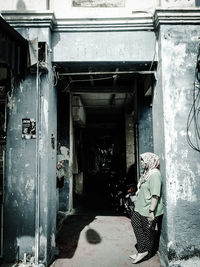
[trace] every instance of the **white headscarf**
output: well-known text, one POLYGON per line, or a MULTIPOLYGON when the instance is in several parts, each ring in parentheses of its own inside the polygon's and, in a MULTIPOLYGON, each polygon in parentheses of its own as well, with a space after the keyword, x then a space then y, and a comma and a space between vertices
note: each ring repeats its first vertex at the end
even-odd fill
POLYGON ((149 152, 147 152, 140 155, 140 158, 143 159, 144 163, 144 171, 140 178, 137 186, 138 190, 137 189, 136 195, 137 195, 142 184, 147 181, 150 176, 155 172, 159 172, 159 168, 158 170, 160 163, 159 158, 156 154, 149 152))

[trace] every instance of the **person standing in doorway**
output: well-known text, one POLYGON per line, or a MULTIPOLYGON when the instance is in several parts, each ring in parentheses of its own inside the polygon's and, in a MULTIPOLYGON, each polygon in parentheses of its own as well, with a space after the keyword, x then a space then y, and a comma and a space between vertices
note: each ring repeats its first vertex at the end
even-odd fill
POLYGON ((155 252, 156 240, 156 233, 155 229, 157 224, 163 213, 163 204, 161 192, 162 184, 162 179, 161 174, 159 168, 160 164, 159 157, 153 153, 149 152, 140 155, 141 161, 141 166, 143 170, 143 173, 138 182, 136 195, 135 208, 133 214, 131 218, 131 222, 136 238, 137 242, 137 246, 138 254, 128 256, 133 260, 132 263, 137 263, 148 258, 152 257, 155 252))

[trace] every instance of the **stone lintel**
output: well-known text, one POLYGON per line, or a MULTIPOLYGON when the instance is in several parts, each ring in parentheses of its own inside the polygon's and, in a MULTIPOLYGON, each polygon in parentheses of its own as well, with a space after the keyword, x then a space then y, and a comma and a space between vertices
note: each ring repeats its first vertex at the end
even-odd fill
POLYGON ((2 11, 1 13, 3 17, 9 24, 15 28, 18 27, 33 27, 37 28, 44 27, 50 27, 54 31, 68 32, 109 31, 151 31, 157 28, 163 24, 183 24, 191 24, 196 25, 200 24, 200 8, 159 8, 155 10, 154 15, 143 13, 139 14, 135 14, 131 17, 111 18, 84 18, 56 19, 53 11, 46 11, 42 12, 32 11, 20 11, 16 12, 16 10, 10 11, 2 11))
POLYGON ((176 25, 178 24, 183 25, 187 24, 198 25, 200 24, 200 9, 198 8, 184 8, 178 9, 166 8, 168 9, 158 8, 160 9, 156 9, 154 15, 154 24, 155 28, 157 28, 161 25, 174 25, 172 24, 176 25))
POLYGON ((20 27, 24 28, 26 27, 41 28, 48 27, 52 29, 53 29, 53 25, 55 24, 55 19, 54 12, 52 11, 36 12, 38 11, 22 11, 18 12, 14 11, 2 11, 1 13, 3 17, 11 26, 15 28, 20 27))
POLYGON ((134 30, 145 31, 150 31, 154 30, 152 15, 144 13, 135 15, 131 17, 112 18, 69 18, 63 19, 55 18, 54 11, 46 11, 42 12, 30 11, 23 12, 25 11, 2 11, 2 15, 9 24, 14 27, 50 27, 54 31, 68 32, 101 31, 130 31, 134 30))
POLYGON ((66 31, 64 32, 73 31, 107 31, 135 31, 140 30, 138 31, 149 30, 149 31, 154 30, 154 29, 152 16, 148 15, 143 16, 136 16, 132 17, 114 18, 95 18, 83 19, 79 18, 73 19, 57 19, 55 24, 54 31, 66 31))

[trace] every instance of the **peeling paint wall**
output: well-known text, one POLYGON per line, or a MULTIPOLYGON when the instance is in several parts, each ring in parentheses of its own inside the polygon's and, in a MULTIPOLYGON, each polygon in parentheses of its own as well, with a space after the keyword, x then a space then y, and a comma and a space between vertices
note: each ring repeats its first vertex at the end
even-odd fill
POLYGON ((165 135, 164 128, 164 115, 163 104, 165 100, 163 96, 162 86, 162 82, 164 78, 165 74, 162 70, 161 59, 162 55, 161 44, 161 37, 159 34, 158 45, 159 43, 158 52, 158 57, 157 78, 156 85, 153 90, 152 107, 152 111, 153 133, 153 137, 154 151, 160 158, 160 170, 162 175, 163 181, 162 191, 164 208, 164 214, 162 222, 162 234, 160 240, 160 246, 159 250, 162 256, 163 262, 168 262, 167 248, 168 240, 168 235, 167 228, 168 222, 167 220, 168 216, 166 208, 166 189, 167 191, 166 185, 165 162, 165 144, 164 139, 165 135))
POLYGON ((56 162, 57 158, 56 156, 57 152, 56 148, 57 144, 56 139, 57 141, 57 93, 52 83, 49 83, 46 74, 42 76, 41 87, 41 139, 43 142, 44 146, 42 146, 41 154, 40 177, 40 218, 41 222, 40 229, 40 255, 44 262, 48 262, 52 256, 52 251, 55 249, 52 246, 52 235, 55 235, 56 231, 56 162), (54 149, 52 146, 52 134, 55 139, 54 149))
POLYGON ((35 97, 35 90, 32 89, 33 87, 34 76, 28 76, 25 81, 15 86, 13 85, 12 89, 9 95, 8 104, 8 114, 7 137, 6 164, 5 194, 4 213, 4 255, 8 260, 12 260, 18 258, 18 253, 22 254, 25 252, 33 253, 34 249, 34 244, 35 196, 36 163, 35 159, 36 149, 36 143, 35 139, 26 140, 21 138, 22 130, 22 118, 27 117, 35 118, 35 110, 36 106, 35 97))
POLYGON ((138 125, 139 145, 139 155, 146 152, 153 152, 153 138, 152 119, 152 112, 151 101, 145 97, 144 98, 144 93, 142 89, 143 88, 139 88, 139 93, 138 116, 138 125))
POLYGON ((72 62, 76 61, 81 62, 106 62, 113 61, 113 57, 117 61, 151 62, 154 57, 155 43, 155 36, 154 32, 148 31, 128 31, 114 32, 110 31, 102 32, 93 32, 88 32, 56 32, 53 34, 53 38, 52 42, 53 46, 53 61, 56 62, 64 61, 68 62, 72 62))
MULTIPOLYGON (((199 164, 198 160, 193 160, 199 158, 199 153, 191 149, 186 140, 186 124, 189 112, 193 102, 192 98, 194 82, 196 61, 200 33, 199 26, 186 25, 166 26, 162 25, 160 29, 160 60, 161 58, 158 74, 158 81, 157 88, 154 94, 154 132, 155 150, 162 158, 161 164, 165 181, 164 184, 164 193, 166 201, 166 211, 167 221, 165 216, 164 218, 162 237, 169 246, 161 249, 164 258, 172 264, 176 261, 200 256, 200 246, 199 242, 200 228, 200 211, 199 209, 200 197, 199 193, 200 185, 199 175, 200 176, 199 164), (162 125, 164 129, 156 133, 157 126, 161 129, 162 125), (158 115, 161 111, 163 114, 163 119, 158 115), (161 143, 161 138, 164 138, 164 147, 161 143), (162 165, 165 165, 165 172, 163 169, 162 165), (165 258, 168 253, 168 259, 165 258)), ((194 132, 189 132, 193 136, 194 132)))
MULTIPOLYGON (((56 170, 57 122, 57 95, 55 87, 53 86, 52 71, 50 67, 51 55, 48 56, 48 73, 39 75, 40 100, 39 119, 37 121, 37 113, 36 74, 32 74, 26 77, 24 81, 19 84, 13 86, 8 98, 8 121, 7 136, 5 196, 4 237, 5 237, 4 250, 5 259, 12 261, 19 257, 22 258, 24 253, 35 255, 35 225, 36 203, 36 172, 36 158, 37 152, 36 139, 25 140, 21 138, 22 128, 22 118, 34 118, 39 131, 38 139, 39 145, 38 158, 39 156, 39 196, 40 216, 39 227, 39 257, 42 262, 48 262, 52 257, 55 244, 52 238, 55 234, 56 230, 56 170), (53 147, 52 143, 52 135, 56 141, 53 147)), ((43 29, 31 28, 18 28, 18 30, 26 39, 32 39, 38 36, 39 41, 46 41, 50 47, 51 33, 48 28, 43 29)))

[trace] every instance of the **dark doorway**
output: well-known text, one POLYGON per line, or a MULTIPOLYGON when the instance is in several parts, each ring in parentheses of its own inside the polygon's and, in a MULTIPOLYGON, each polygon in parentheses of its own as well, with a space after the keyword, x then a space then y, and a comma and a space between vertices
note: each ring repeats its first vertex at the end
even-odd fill
MULTIPOLYGON (((126 158, 125 135, 125 108, 124 104, 128 102, 126 93, 113 93, 90 93, 78 95, 74 94, 75 98, 79 97, 79 106, 83 107, 85 115, 80 116, 79 120, 77 117, 78 112, 76 110, 76 116, 74 116, 75 150, 74 162, 76 166, 74 169, 77 173, 74 177, 73 207, 76 209, 83 209, 87 211, 93 211, 103 213, 116 211, 112 202, 112 195, 118 193, 113 191, 118 189, 118 183, 126 176, 126 158), (80 172, 83 176, 80 177, 80 172), (82 182, 79 182, 82 177, 82 182), (85 119, 83 123, 83 118, 85 119)), ((74 105, 77 107, 77 100, 74 105)))
POLYGON ((118 187, 119 182, 125 175, 126 168, 125 153, 124 120, 120 120, 116 122, 98 123, 87 125, 84 132, 84 147, 83 147, 85 156, 84 165, 84 203, 88 209, 95 209, 99 211, 114 211, 111 194, 115 194, 113 187, 118 187))

